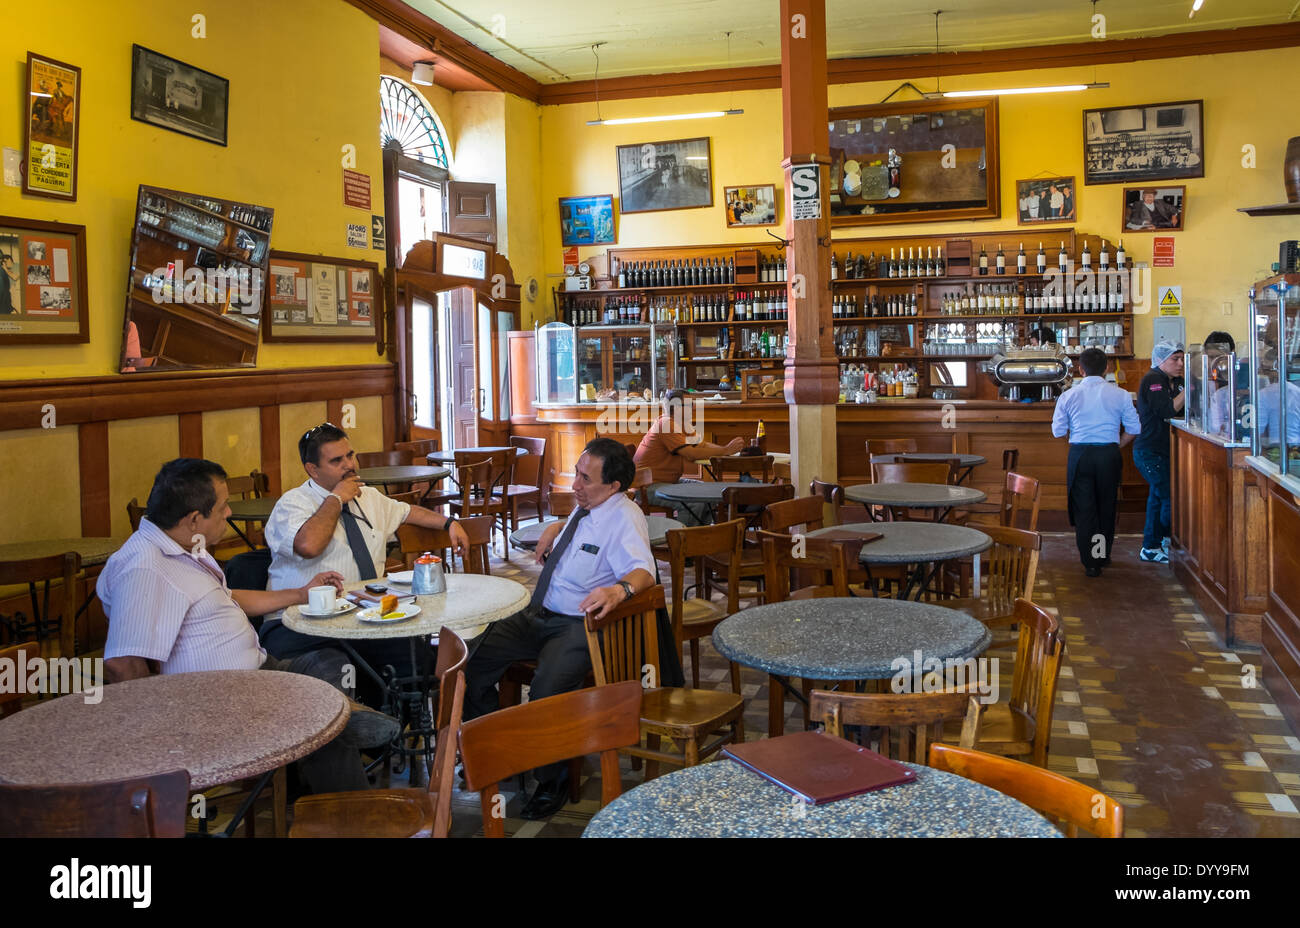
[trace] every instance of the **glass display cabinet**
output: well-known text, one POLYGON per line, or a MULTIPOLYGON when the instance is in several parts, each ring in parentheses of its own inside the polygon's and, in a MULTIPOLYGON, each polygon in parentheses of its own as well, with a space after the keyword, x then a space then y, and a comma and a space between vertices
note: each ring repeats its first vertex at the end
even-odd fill
POLYGON ((1187 393, 1184 414, 1187 427, 1206 432, 1205 398, 1206 356, 1200 343, 1188 344, 1185 356, 1186 387, 1187 393))
POLYGON ((1245 414, 1250 405, 1248 364, 1234 353, 1194 344, 1189 346, 1186 370, 1187 392, 1186 420, 1189 427, 1232 443, 1249 442, 1252 417, 1245 414))
POLYGON ((1249 396, 1252 452, 1274 463, 1283 474, 1300 474, 1300 321, 1300 274, 1283 274, 1257 282, 1251 292, 1251 372, 1249 396))
POLYGON ((556 322, 536 327, 537 361, 537 402, 556 404, 620 400, 633 396, 655 398, 675 381, 677 336, 673 325, 652 324, 573 326, 556 322))

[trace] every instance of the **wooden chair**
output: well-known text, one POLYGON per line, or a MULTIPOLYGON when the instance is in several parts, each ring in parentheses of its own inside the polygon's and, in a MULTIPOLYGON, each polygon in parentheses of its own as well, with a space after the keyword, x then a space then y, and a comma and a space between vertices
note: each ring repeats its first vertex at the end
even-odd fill
POLYGON ((602 806, 622 794, 617 750, 639 744, 642 694, 639 682, 629 681, 561 694, 494 712, 463 724, 459 735, 467 789, 480 793, 484 832, 487 837, 504 837, 504 819, 499 806, 500 782, 536 767, 594 753, 601 753, 602 806))
MULTIPOLYGON (((393 449, 406 452, 409 457, 408 463, 414 465, 428 465, 427 455, 441 450, 441 433, 435 433, 435 437, 395 443, 393 449)), ((429 483, 419 483, 411 485, 412 490, 420 492, 420 504, 428 508, 437 508, 456 498, 456 494, 445 489, 444 481, 441 480, 429 483)))
MULTIPOLYGON (((646 760, 646 780, 656 777, 660 761, 692 767, 727 744, 744 742, 743 722, 744 700, 739 694, 700 689, 656 687, 643 690, 640 725, 646 744, 625 748, 626 753, 646 760), (684 746, 681 755, 660 750, 662 737, 684 746)), ((597 687, 625 681, 638 682, 652 674, 652 683, 661 679, 658 646, 657 612, 665 603, 663 586, 655 586, 627 600, 598 620, 593 613, 585 617, 587 640, 597 687)))
POLYGON ((828 734, 845 737, 844 725, 854 725, 878 729, 878 753, 896 760, 924 765, 928 763, 930 745, 942 739, 944 722, 962 720, 960 745, 969 748, 976 743, 980 721, 980 704, 975 697, 963 692, 909 693, 861 693, 815 690, 810 695, 812 719, 823 725, 828 734))
MULTIPOLYGON (((756 484, 751 486, 728 487, 723 490, 720 522, 744 519, 749 529, 757 530, 766 508, 773 503, 794 498, 794 487, 789 485, 780 486, 756 484)), ((748 543, 742 551, 738 582, 754 581, 760 583, 764 576, 761 554, 755 543, 748 543)), ((727 572, 729 555, 706 555, 700 562, 703 569, 703 598, 711 600, 715 583, 714 574, 727 572)), ((738 592, 741 599, 754 600, 761 603, 766 601, 762 589, 738 592)))
POLYGON ((576 505, 576 500, 572 488, 560 485, 555 482, 557 471, 552 467, 548 481, 549 485, 547 496, 547 506, 550 514, 555 517, 565 517, 571 514, 576 505))
POLYGON ((453 512, 462 517, 486 515, 492 517, 495 523, 499 523, 502 533, 503 557, 508 560, 508 528, 506 524, 507 504, 502 492, 508 484, 516 452, 514 447, 485 456, 478 452, 454 451, 461 496, 450 504, 453 512))
POLYGON ((637 468, 633 481, 629 490, 629 494, 646 515, 655 514, 660 514, 672 517, 677 513, 675 509, 665 506, 651 504, 648 495, 648 487, 655 483, 652 470, 648 468, 637 468))
POLYGON ((774 502, 767 505, 762 513, 762 529, 767 532, 789 532, 797 526, 801 526, 804 533, 814 531, 823 527, 824 513, 824 504, 822 498, 814 496, 807 496, 774 502))
MULTIPOLYGON (((452 551, 452 544, 449 532, 442 529, 432 529, 406 523, 398 527, 397 533, 400 552, 403 557, 405 569, 412 569, 415 559, 424 552, 441 552, 441 557, 452 551)), ((463 572, 484 575, 491 575, 489 550, 493 520, 485 515, 457 520, 469 538, 469 547, 462 559, 463 572)), ((444 564, 451 564, 450 557, 443 556, 444 564)))
POLYGON ((230 499, 244 499, 261 498, 269 493, 269 479, 268 475, 258 470, 253 470, 248 476, 228 477, 226 481, 230 499))
POLYGON ((1114 800, 1092 787, 1040 767, 970 749, 943 744, 934 744, 930 746, 929 765, 936 770, 958 775, 990 787, 1031 807, 1059 826, 1068 837, 1077 837, 1080 828, 1102 838, 1122 838, 1124 834, 1124 808, 1114 800))
MULTIPOLYGON (((685 641, 690 647, 692 687, 699 688, 700 649, 699 640, 710 635, 723 619, 739 610, 739 568, 744 540, 745 522, 737 519, 718 524, 669 530, 666 537, 669 554, 672 591, 672 617, 674 637, 679 654, 685 641), (709 555, 724 555, 727 573, 727 600, 725 609, 701 597, 702 558, 709 555), (687 561, 694 564, 696 597, 687 603, 685 576, 687 561)), ((732 691, 737 694, 741 693, 739 667, 732 661, 731 666, 732 691)))
POLYGON ((837 483, 825 482, 815 479, 810 482, 809 495, 822 497, 823 502, 831 506, 832 524, 837 525, 852 523, 859 523, 871 521, 870 514, 866 506, 861 504, 847 504, 843 486, 837 483))
POLYGON ((94 838, 125 837, 148 838, 183 838, 189 805, 190 776, 187 770, 181 769, 167 773, 104 782, 50 786, 0 784, 0 838, 94 838))
POLYGON ((773 466, 773 473, 772 482, 779 485, 792 485, 792 470, 790 462, 775 462, 773 466))
POLYGON ((27 585, 31 612, 21 623, 15 616, 5 622, 10 641, 35 640, 44 658, 76 656, 75 625, 77 613, 77 578, 81 568, 79 555, 74 551, 45 557, 0 562, 0 587, 12 585, 27 585), (53 591, 54 603, 52 608, 52 584, 57 581, 62 584, 53 591))
POLYGON ((910 452, 914 453, 918 450, 914 437, 904 439, 874 439, 865 441, 865 451, 869 462, 874 455, 910 452))
POLYGON ((132 532, 138 531, 141 520, 146 513, 147 507, 139 504, 137 498, 132 498, 127 505, 127 512, 132 532))
POLYGON ((365 452, 356 454, 356 460, 358 468, 405 466, 411 464, 411 456, 409 452, 402 450, 393 450, 389 451, 365 452))
POLYGON ((513 448, 527 450, 526 454, 515 454, 513 470, 508 482, 500 492, 504 495, 509 516, 511 531, 518 530, 518 508, 520 503, 530 503, 535 507, 538 521, 543 521, 541 478, 547 439, 518 436, 510 436, 509 443, 513 448))
POLYGON ((735 456, 712 456, 709 460, 709 468, 717 480, 722 481, 736 479, 742 475, 748 475, 766 484, 771 482, 773 471, 773 457, 769 455, 739 455, 735 456))
POLYGON ((858 560, 864 539, 805 538, 802 556, 795 556, 795 537, 779 532, 763 531, 759 533, 765 573, 765 587, 769 602, 781 602, 791 599, 806 599, 828 597, 847 597, 853 595, 850 588, 856 574, 861 573, 858 560), (810 579, 809 574, 820 575, 810 579))
POLYGON ((976 528, 993 538, 993 547, 984 555, 988 566, 987 575, 982 581, 980 599, 947 601, 944 606, 965 611, 990 626, 1005 626, 1014 621, 1014 613, 1017 600, 1031 600, 1043 538, 1038 533, 995 525, 979 524, 976 528))
POLYGON ((1002 464, 1004 472, 1017 471, 1020 452, 1018 448, 1009 448, 1002 451, 1002 464))
POLYGON ((422 439, 403 442, 396 442, 394 446, 395 450, 404 451, 409 454, 411 463, 420 464, 426 463, 427 455, 441 450, 441 436, 438 432, 435 437, 430 437, 422 439))
POLYGON ((985 707, 981 721, 980 739, 976 746, 979 750, 1005 756, 1028 756, 1033 764, 1045 768, 1047 761, 1056 689, 1064 651, 1064 643, 1057 620, 1044 610, 1025 599, 1019 599, 1014 604, 1013 619, 1020 627, 1016 659, 1009 701, 985 707))
POLYGON ((953 465, 949 462, 895 462, 872 460, 871 464, 873 483, 911 483, 952 484, 955 478, 953 465))
POLYGON ((428 788, 385 789, 312 795, 299 799, 294 805, 294 822, 289 832, 291 838, 314 837, 447 837, 450 825, 457 740, 461 726, 468 650, 464 641, 453 631, 445 627, 440 630, 435 674, 439 682, 437 746, 428 788))

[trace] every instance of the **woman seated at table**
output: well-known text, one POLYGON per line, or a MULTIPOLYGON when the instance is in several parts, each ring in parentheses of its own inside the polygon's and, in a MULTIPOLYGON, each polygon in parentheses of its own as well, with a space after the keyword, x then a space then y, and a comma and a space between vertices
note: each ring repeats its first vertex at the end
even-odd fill
MULTIPOLYGON (((139 530, 106 563, 96 587, 109 623, 105 653, 106 676, 114 683, 150 675, 152 661, 163 674, 203 671, 268 669, 310 675, 341 689, 347 657, 340 649, 320 649, 289 660, 277 660, 261 648, 249 617, 308 602, 308 588, 328 584, 342 590, 341 575, 331 570, 315 575, 303 587, 277 591, 229 589, 222 570, 208 550, 224 537, 229 510, 225 470, 212 461, 182 458, 166 463, 156 477, 139 530)), ((321 793, 369 788, 358 748, 384 745, 401 730, 397 720, 354 703, 347 727, 336 739, 299 762, 308 789, 321 793)))
POLYGON ((714 456, 735 454, 744 447, 744 440, 738 437, 724 446, 702 441, 699 432, 685 426, 694 424, 694 418, 687 422, 684 413, 687 395, 684 390, 671 389, 663 397, 662 413, 642 439, 634 457, 636 466, 650 468, 655 482, 648 487, 648 500, 651 505, 677 509, 677 519, 688 525, 700 525, 699 517, 688 508, 659 495, 659 490, 680 481, 686 461, 705 461, 714 456))

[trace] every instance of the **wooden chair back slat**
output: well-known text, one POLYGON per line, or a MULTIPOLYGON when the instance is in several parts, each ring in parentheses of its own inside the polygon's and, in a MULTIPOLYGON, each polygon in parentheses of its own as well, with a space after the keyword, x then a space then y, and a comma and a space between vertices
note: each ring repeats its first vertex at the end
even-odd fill
POLYGON ((632 597, 600 618, 591 613, 584 618, 589 653, 597 686, 626 681, 641 681, 648 670, 656 684, 660 677, 660 661, 658 652, 657 611, 666 605, 663 585, 656 585, 632 597))
POLYGON ((803 557, 795 557, 795 537, 777 532, 760 531, 759 536, 762 549, 768 602, 780 602, 788 599, 817 598, 824 596, 846 597, 851 595, 850 584, 856 577, 859 554, 863 544, 863 539, 803 538, 803 557), (812 589, 811 593, 797 594, 812 589))
POLYGON ((404 466, 411 464, 411 453, 404 450, 391 450, 389 451, 365 452, 356 454, 356 460, 358 468, 404 466))
POLYGON ((719 521, 729 521, 739 518, 744 519, 749 528, 755 529, 760 525, 764 509, 770 504, 794 498, 794 487, 790 485, 765 485, 758 484, 751 486, 738 486, 724 488, 722 495, 722 515, 719 521))
POLYGON ((99 783, 38 786, 0 784, 0 837, 57 837, 61 838, 152 837, 183 838, 189 805, 190 773, 182 769, 166 773, 99 783))
POLYGON ((913 483, 950 484, 954 482, 954 468, 950 462, 900 462, 872 461, 871 466, 873 483, 913 483))
POLYGON ((907 438, 903 439, 874 439, 865 441, 865 451, 869 462, 873 455, 910 452, 914 453, 918 450, 915 438, 907 438))
POLYGON ((1124 808, 1116 801, 1092 787, 1043 768, 1012 759, 993 755, 964 747, 936 744, 930 747, 929 765, 936 770, 955 774, 985 785, 1017 800, 1055 821, 1069 837, 1075 837, 1081 828, 1099 837, 1120 838, 1124 837, 1124 808))
POLYGON ((679 653, 684 639, 684 604, 686 587, 685 576, 687 562, 694 563, 696 594, 700 593, 703 574, 702 558, 709 555, 726 557, 726 571, 727 615, 739 612, 739 567, 742 557, 746 523, 742 518, 722 523, 670 530, 665 534, 669 555, 672 596, 672 618, 674 638, 679 653))
POLYGON ((829 734, 845 738, 844 725, 878 728, 879 752, 900 761, 927 764, 929 744, 942 740, 944 722, 960 719, 964 721, 959 742, 968 748, 977 742, 980 713, 979 701, 967 693, 866 694, 814 690, 810 695, 810 713, 813 720, 821 722, 829 734))
POLYGON ((1002 469, 1006 472, 1014 471, 1018 469, 1019 453, 1019 448, 1009 448, 1002 451, 1002 469))
MULTIPOLYGON (((449 532, 444 529, 432 529, 408 523, 399 526, 397 533, 400 550, 408 570, 412 568, 415 558, 424 552, 449 552, 453 546, 449 532)), ((466 573, 490 575, 490 565, 489 550, 493 520, 491 516, 472 516, 457 520, 469 538, 469 547, 463 559, 463 565, 466 573)), ((444 557, 444 568, 450 567, 450 560, 444 557)))
POLYGON ((427 455, 442 450, 440 433, 437 437, 431 437, 423 439, 404 442, 398 442, 394 444, 395 450, 407 452, 410 456, 412 463, 424 465, 427 461, 427 455))
POLYGON ((514 484, 541 487, 546 444, 546 439, 517 436, 511 436, 508 443, 512 448, 527 450, 526 454, 516 454, 513 460, 514 466, 513 476, 510 482, 514 484))
POLYGON ((639 682, 630 681, 578 690, 503 709, 464 723, 459 736, 467 789, 480 792, 484 832, 489 837, 504 837, 504 821, 497 813, 498 782, 533 768, 599 752, 602 756, 602 806, 621 793, 617 750, 639 744, 642 691, 639 682))
POLYGON ((504 512, 505 502, 499 494, 511 481, 517 449, 509 448, 504 450, 491 452, 487 455, 477 452, 455 451, 455 461, 462 492, 462 512, 468 515, 504 512), (487 467, 485 471, 477 466, 485 463, 487 467))
POLYGON ((75 619, 77 611, 77 577, 81 569, 81 558, 75 551, 43 557, 0 562, 0 586, 24 584, 28 586, 31 611, 30 619, 34 624, 39 638, 57 622, 59 640, 41 638, 42 657, 75 657, 75 619), (53 589, 53 581, 60 581, 58 589, 53 589))
POLYGON ((147 507, 139 504, 137 498, 133 497, 127 504, 127 512, 130 525, 133 532, 138 530, 142 519, 146 513, 147 507))
POLYGON ((1031 600, 1042 543, 1041 535, 1035 532, 996 525, 982 525, 978 528, 993 539, 993 546, 986 554, 988 565, 987 582, 983 584, 982 593, 989 617, 1012 617, 1017 599, 1031 600))
POLYGON ((428 783, 429 792, 434 796, 435 810, 432 837, 445 837, 449 834, 458 736, 462 724, 468 650, 465 642, 454 630, 444 627, 439 632, 438 651, 435 673, 439 681, 438 715, 436 725, 438 732, 433 766, 428 783))
POLYGON ((1064 644, 1057 619, 1025 598, 1014 603, 1013 616, 1020 629, 1009 704, 1012 711, 1034 721, 1033 763, 1046 766, 1056 690, 1064 651, 1064 644))
POLYGON ((762 513, 762 527, 765 532, 788 532, 799 526, 804 533, 817 530, 823 527, 824 517, 824 502, 821 496, 805 496, 770 503, 762 513))
POLYGON ((731 475, 747 475, 756 476, 764 484, 771 482, 774 466, 772 455, 740 455, 738 456, 712 456, 709 461, 710 468, 720 482, 731 479, 731 475))
POLYGON ((1005 476, 1002 494, 1000 520, 1001 524, 1008 527, 1020 527, 1022 513, 1027 513, 1027 527, 1029 531, 1036 531, 1040 502, 1041 485, 1038 479, 1015 473, 1008 472, 1005 476))

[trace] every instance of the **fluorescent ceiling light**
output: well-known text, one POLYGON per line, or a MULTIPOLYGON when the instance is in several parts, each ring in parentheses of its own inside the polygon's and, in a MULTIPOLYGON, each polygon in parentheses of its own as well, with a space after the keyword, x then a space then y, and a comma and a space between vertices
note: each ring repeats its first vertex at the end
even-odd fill
POLYGON ((1189 14, 1189 19, 1193 18, 1196 12, 1200 10, 1203 4, 1204 0, 1194 0, 1192 8, 1189 14))
POLYGON ((412 83, 428 86, 434 85, 434 71, 435 63, 432 61, 419 61, 414 63, 411 79, 412 83))
POLYGON ((683 114, 588 120, 587 126, 635 124, 662 121, 672 121, 720 117, 743 114, 743 109, 731 109, 723 111, 713 111, 683 114))
POLYGON ((977 90, 944 91, 937 93, 925 93, 925 97, 930 99, 941 98, 958 98, 1064 92, 1074 92, 1092 89, 1100 89, 1110 87, 1108 81, 1098 83, 1046 86, 977 90))

